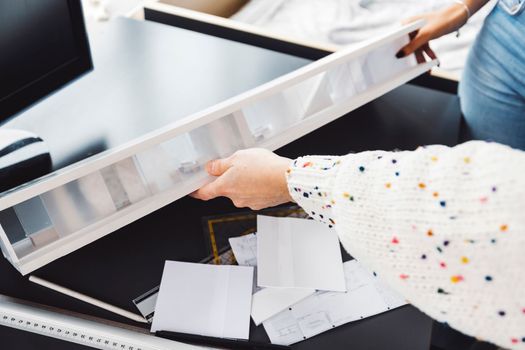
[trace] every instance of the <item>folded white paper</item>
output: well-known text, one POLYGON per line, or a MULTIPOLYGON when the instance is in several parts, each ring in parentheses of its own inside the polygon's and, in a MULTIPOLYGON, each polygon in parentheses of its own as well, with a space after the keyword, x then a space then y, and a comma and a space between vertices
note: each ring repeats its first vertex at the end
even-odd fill
POLYGON ((167 261, 165 266, 156 306, 151 332, 162 330, 218 337, 241 339, 249 339, 249 331, 253 276, 253 267, 225 265, 214 265, 167 261))
POLYGON ((285 288, 264 288, 253 295, 251 315, 256 325, 258 325, 289 307, 309 296, 315 293, 315 289, 285 288))
POLYGON ((287 345, 293 344, 349 322, 358 320, 390 310, 406 304, 405 300, 396 292, 381 282, 373 273, 365 270, 357 261, 353 260, 344 263, 345 277, 348 291, 344 293, 338 292, 317 292, 288 308, 271 318, 263 322, 264 327, 272 343, 276 344, 287 345))
MULTIPOLYGON (((260 288, 254 284, 254 294, 252 300, 252 306, 251 315, 256 325, 260 325, 264 321, 303 299, 306 297, 315 293, 315 289, 287 288, 260 288)), ((257 274, 257 237, 254 233, 242 236, 230 238, 229 242, 235 257, 239 265, 250 266, 254 266, 255 277, 257 274)))
POLYGON ((346 291, 345 281, 340 246, 336 232, 325 225, 311 220, 292 218, 281 218, 262 216, 258 216, 257 221, 258 230, 257 239, 258 285, 266 287, 308 288, 329 291, 346 291))

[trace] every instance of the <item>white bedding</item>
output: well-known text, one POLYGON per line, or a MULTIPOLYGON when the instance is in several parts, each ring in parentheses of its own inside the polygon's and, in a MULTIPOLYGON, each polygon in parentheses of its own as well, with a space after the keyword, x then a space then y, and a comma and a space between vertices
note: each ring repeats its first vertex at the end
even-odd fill
MULTIPOLYGON (((279 34, 310 41, 344 45, 355 43, 375 35, 391 27, 398 25, 400 21, 408 17, 436 9, 451 4, 452 0, 252 0, 231 18, 232 19, 262 27, 279 34)), ((496 0, 491 0, 492 4, 488 5, 472 17, 467 24, 461 29, 459 38, 453 33, 434 41, 431 45, 440 59, 442 69, 459 75, 466 61, 468 50, 481 26, 485 17, 492 8, 496 0)))

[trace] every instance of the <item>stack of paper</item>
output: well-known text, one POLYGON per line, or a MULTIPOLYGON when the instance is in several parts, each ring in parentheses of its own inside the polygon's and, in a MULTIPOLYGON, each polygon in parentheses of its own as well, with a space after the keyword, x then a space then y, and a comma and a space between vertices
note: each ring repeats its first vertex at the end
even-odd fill
POLYGON ((273 344, 289 345, 311 337, 343 324, 381 313, 405 304, 402 298, 354 260, 343 264, 337 234, 325 226, 311 220, 291 218, 281 218, 258 216, 258 233, 229 239, 232 250, 240 266, 198 264, 168 261, 165 267, 155 309, 155 315, 152 327, 153 332, 161 330, 228 338, 249 339, 249 314, 258 326, 262 323, 273 344), (258 287, 254 288, 254 272, 258 271, 258 287))
MULTIPOLYGON (((251 314, 253 320, 256 325, 259 325, 266 320, 282 311, 290 306, 315 293, 315 289, 285 288, 262 288, 257 286, 256 279, 254 283, 251 314)), ((230 238, 229 242, 235 257, 239 265, 252 266, 257 266, 257 237, 254 233, 243 236, 230 238)), ((257 268, 254 269, 255 275, 257 277, 257 268)))
POLYGON ((208 336, 241 339, 249 339, 249 331, 253 273, 253 267, 201 264, 167 261, 165 266, 157 302, 151 331, 170 331, 208 336))
POLYGON ((258 283, 258 287, 254 289, 251 314, 256 326, 292 305, 315 293, 316 289, 339 290, 345 291, 344 277, 341 257, 337 235, 324 225, 310 220, 258 216, 258 235, 252 234, 230 239, 229 241, 236 259, 240 265, 257 266, 256 275, 261 271, 277 282, 269 283, 258 283), (308 277, 296 279, 292 274, 288 280, 281 280, 278 271, 285 269, 289 266, 293 266, 298 276, 308 277), (301 259, 312 253, 312 246, 316 247, 314 254, 321 259, 301 259), (310 271, 322 272, 323 277, 313 276, 310 271), (259 286, 272 286, 263 289, 259 286), (288 282, 298 280, 297 284, 288 282), (258 257, 258 250, 260 255, 263 259, 258 257))

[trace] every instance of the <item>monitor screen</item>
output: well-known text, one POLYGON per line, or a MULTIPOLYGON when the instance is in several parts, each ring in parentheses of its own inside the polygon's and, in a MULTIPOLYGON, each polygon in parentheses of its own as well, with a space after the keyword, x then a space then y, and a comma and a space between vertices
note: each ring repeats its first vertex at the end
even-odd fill
POLYGON ((80 0, 2 0, 0 4, 0 122, 22 110, 41 98, 92 68, 91 60, 81 7, 80 0))

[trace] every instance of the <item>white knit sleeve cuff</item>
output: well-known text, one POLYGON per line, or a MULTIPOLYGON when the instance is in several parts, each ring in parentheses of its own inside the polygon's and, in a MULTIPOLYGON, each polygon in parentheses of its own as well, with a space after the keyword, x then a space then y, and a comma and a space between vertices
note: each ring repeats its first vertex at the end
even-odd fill
POLYGON ((341 157, 335 156, 305 156, 294 160, 287 172, 287 180, 289 192, 292 197, 310 216, 318 221, 325 223, 331 227, 335 225, 332 213, 332 207, 333 203, 332 192, 337 171, 341 162, 341 157))

